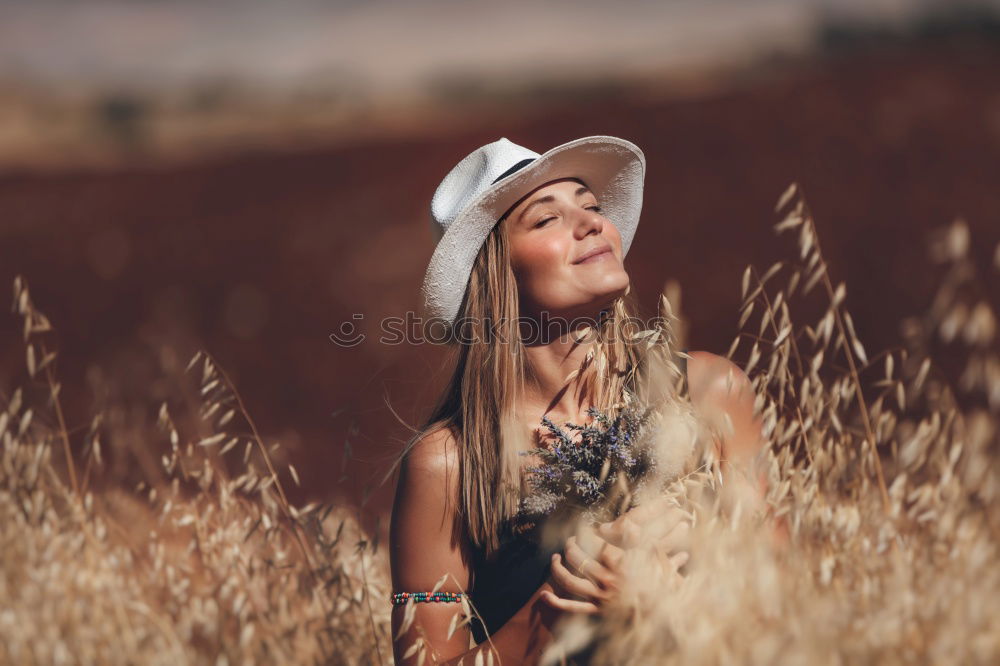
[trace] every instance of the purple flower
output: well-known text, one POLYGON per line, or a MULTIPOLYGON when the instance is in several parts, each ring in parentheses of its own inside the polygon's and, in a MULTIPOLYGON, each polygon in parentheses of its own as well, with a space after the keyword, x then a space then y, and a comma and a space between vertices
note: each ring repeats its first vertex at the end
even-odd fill
POLYGON ((541 421, 556 439, 549 447, 538 447, 521 455, 537 455, 541 463, 526 469, 529 492, 522 500, 519 514, 522 519, 537 521, 559 509, 582 510, 594 517, 615 511, 606 506, 610 491, 622 477, 627 488, 636 489, 655 467, 655 461, 645 431, 653 409, 627 405, 614 418, 592 407, 587 412, 595 421, 587 426, 567 422, 562 429, 545 416, 541 421), (581 435, 577 443, 566 430, 581 435), (601 476, 607 462, 606 475, 601 476))

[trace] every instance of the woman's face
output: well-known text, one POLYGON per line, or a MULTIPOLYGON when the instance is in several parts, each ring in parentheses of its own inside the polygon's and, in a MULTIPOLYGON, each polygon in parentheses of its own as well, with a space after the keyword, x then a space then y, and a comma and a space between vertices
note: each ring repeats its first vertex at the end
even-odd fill
POLYGON ((625 292, 629 284, 629 278, 623 267, 621 237, 615 225, 605 217, 594 194, 578 180, 566 178, 549 182, 533 190, 514 205, 503 222, 507 227, 512 268, 518 285, 521 314, 536 318, 545 310, 552 316, 597 318, 599 312, 625 292))

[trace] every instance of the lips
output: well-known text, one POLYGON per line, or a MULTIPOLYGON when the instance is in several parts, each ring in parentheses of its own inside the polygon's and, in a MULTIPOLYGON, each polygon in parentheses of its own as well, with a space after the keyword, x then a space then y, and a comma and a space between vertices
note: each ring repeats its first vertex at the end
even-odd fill
POLYGON ((603 245, 595 248, 585 253, 573 262, 575 264, 579 264, 589 259, 606 253, 610 253, 612 249, 610 245, 603 245))

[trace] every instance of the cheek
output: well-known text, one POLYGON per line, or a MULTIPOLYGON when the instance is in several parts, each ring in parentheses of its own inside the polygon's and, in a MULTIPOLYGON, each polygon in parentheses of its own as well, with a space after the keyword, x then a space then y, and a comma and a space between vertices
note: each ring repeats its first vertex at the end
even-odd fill
POLYGON ((622 245, 622 238, 616 226, 609 221, 606 225, 604 231, 604 235, 614 248, 619 257, 621 257, 622 245))
POLYGON ((511 247, 511 263, 522 297, 531 303, 552 301, 566 281, 566 265, 567 249, 564 242, 556 238, 545 239, 537 237, 530 242, 511 247))
POLYGON ((552 274, 562 266, 565 260, 565 249, 561 243, 554 239, 536 239, 530 243, 522 243, 512 247, 511 260, 515 275, 521 281, 531 281, 539 277, 552 274))

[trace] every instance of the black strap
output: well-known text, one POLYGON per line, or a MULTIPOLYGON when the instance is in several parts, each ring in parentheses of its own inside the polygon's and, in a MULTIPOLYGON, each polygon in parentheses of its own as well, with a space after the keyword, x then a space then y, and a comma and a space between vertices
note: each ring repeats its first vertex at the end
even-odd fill
POLYGON ((495 179, 491 184, 494 184, 500 180, 520 170, 535 160, 537 158, 527 158, 520 161, 511 167, 495 179))

